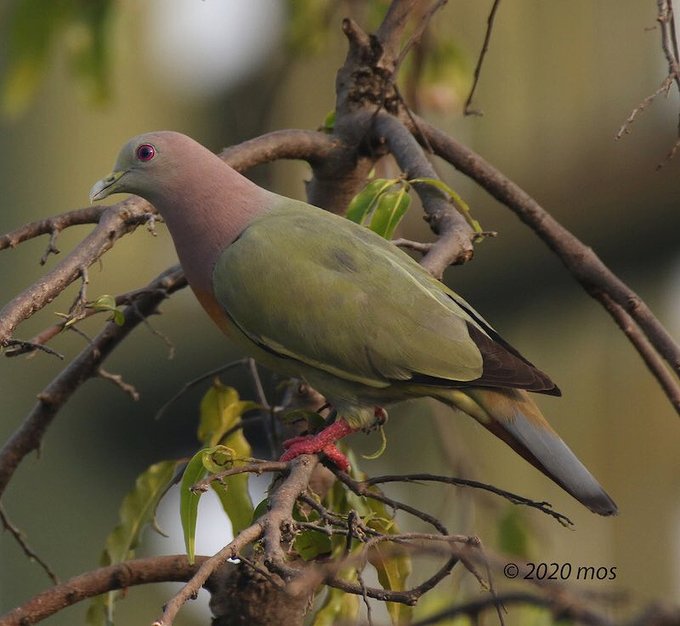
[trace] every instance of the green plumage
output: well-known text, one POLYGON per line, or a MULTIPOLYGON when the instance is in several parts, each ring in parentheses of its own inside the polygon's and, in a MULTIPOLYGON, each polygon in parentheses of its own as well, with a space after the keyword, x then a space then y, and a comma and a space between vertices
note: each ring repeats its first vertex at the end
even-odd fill
MULTIPOLYGON (((191 287, 214 320, 253 357, 278 371, 303 378, 327 397, 338 413, 352 428, 367 427, 375 420, 376 408, 411 397, 431 396, 470 415, 595 512, 606 515, 616 512, 616 505, 546 421, 526 390, 559 395, 554 383, 499 336, 470 305, 430 275, 409 256, 374 233, 350 221, 298 201, 273 194, 245 179, 196 142, 178 133, 160 132, 132 138, 121 151, 113 173, 92 187, 92 197, 96 200, 116 191, 131 191, 152 201, 166 221, 191 287)), ((334 424, 325 434, 292 443, 282 458, 323 451, 342 463, 341 455, 332 446, 333 440, 348 433, 346 425, 334 424)))
POLYGON ((253 221, 237 240, 222 253, 213 272, 215 296, 235 324, 256 343, 273 352, 346 379, 372 387, 385 387, 396 381, 408 380, 416 373, 456 381, 468 381, 481 378, 482 358, 479 350, 470 338, 465 321, 474 323, 443 287, 409 257, 373 233, 346 220, 293 201, 287 200, 253 221))

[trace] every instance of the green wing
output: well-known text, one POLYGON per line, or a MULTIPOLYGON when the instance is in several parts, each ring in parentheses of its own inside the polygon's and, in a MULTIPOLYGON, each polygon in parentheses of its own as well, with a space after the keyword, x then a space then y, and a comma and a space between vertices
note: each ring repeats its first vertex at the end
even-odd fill
POLYGON ((293 359, 338 377, 375 387, 385 387, 397 381, 413 380, 425 384, 450 385, 481 380, 489 369, 490 380, 501 370, 501 384, 512 386, 512 376, 497 355, 511 356, 513 370, 526 369, 534 379, 536 370, 503 342, 465 302, 433 278, 410 257, 374 233, 347 220, 299 202, 279 197, 278 206, 256 220, 222 253, 213 273, 215 296, 235 325, 260 347, 283 358, 293 359), (477 344, 485 346, 485 355, 477 344))

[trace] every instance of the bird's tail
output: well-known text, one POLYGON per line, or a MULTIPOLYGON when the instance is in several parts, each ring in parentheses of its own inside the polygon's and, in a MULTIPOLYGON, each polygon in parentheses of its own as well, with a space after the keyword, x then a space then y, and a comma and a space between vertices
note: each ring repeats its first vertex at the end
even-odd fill
POLYGON ((470 388, 438 390, 436 397, 472 416, 491 432, 504 441, 525 459, 554 481, 593 512, 606 516, 618 513, 617 506, 587 469, 551 427, 526 391, 514 389, 470 388))

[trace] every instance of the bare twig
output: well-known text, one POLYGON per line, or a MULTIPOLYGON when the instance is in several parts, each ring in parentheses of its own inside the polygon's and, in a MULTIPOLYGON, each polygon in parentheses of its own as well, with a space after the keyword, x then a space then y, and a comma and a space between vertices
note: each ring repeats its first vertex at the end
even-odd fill
POLYGON ((424 13, 421 17, 415 29, 401 50, 397 59, 394 71, 397 72, 403 61, 408 54, 415 46, 419 45, 430 23, 436 12, 442 8, 449 0, 436 0, 424 13))
POLYGON ((662 93, 667 94, 675 78, 671 75, 665 77, 660 86, 654 92, 643 99, 638 106, 634 108, 628 117, 616 133, 615 138, 617 140, 621 139, 623 135, 631 132, 631 127, 638 115, 642 113, 652 102, 657 97, 662 93))
POLYGON ((100 367, 99 367, 97 371, 98 376, 103 379, 111 382, 118 387, 125 393, 130 396, 133 401, 139 401, 140 395, 136 388, 132 384, 125 382, 121 374, 114 374, 100 367))
POLYGON ((159 408, 154 417, 158 421, 173 404, 191 389, 197 385, 222 373, 231 369, 242 366, 246 366, 248 362, 248 358, 243 358, 220 366, 202 374, 199 376, 187 382, 159 408))
MULTIPOLYGON (((412 606, 416 604, 421 597, 449 575, 454 566, 461 561, 461 552, 467 548, 481 551, 481 544, 477 538, 464 535, 445 535, 421 533, 406 533, 393 535, 378 533, 373 536, 367 540, 359 551, 346 550, 343 558, 321 563, 317 563, 301 572, 289 585, 290 592, 295 595, 305 590, 315 589, 322 583, 355 595, 412 606), (400 554, 405 551, 423 555, 448 556, 446 563, 432 576, 415 586, 405 590, 387 589, 366 586, 360 582, 354 583, 339 576, 341 572, 349 568, 363 569, 369 557, 369 553, 379 545, 387 543, 391 545, 390 553, 394 551, 400 554)), ((470 556, 470 562, 465 566, 476 576, 472 563, 474 559, 470 556)), ((388 547, 381 547, 383 556, 387 556, 388 547)), ((350 534, 349 539, 357 534, 350 534)))
POLYGON ((125 311, 125 323, 121 327, 110 321, 95 339, 39 394, 37 403, 19 427, 0 450, 0 495, 3 493, 17 466, 28 453, 38 448, 45 432, 58 412, 76 390, 87 380, 96 374, 98 368, 108 355, 140 322, 139 312, 145 315, 151 314, 162 301, 170 294, 186 285, 182 272, 175 267, 159 275, 149 286, 149 293, 137 302, 135 311, 128 307, 125 311))
POLYGON ((391 241, 396 246, 400 247, 413 250, 422 254, 429 252, 434 244, 429 242, 419 242, 402 238, 398 238, 391 241))
POLYGON ((479 80, 483 63, 488 50, 497 11, 500 4, 500 0, 494 0, 493 4, 487 19, 487 26, 483 43, 474 72, 473 83, 464 106, 464 115, 484 115, 481 110, 472 109, 471 105, 479 80))
POLYGON ((0 504, 0 521, 5 529, 12 535, 24 553, 29 559, 34 561, 39 564, 46 574, 55 585, 59 583, 59 579, 51 568, 28 544, 22 532, 11 523, 1 503, 0 504))
POLYGON ((87 237, 53 269, 7 304, 0 312, 0 346, 7 346, 17 325, 32 315, 54 299, 69 285, 83 275, 83 268, 87 268, 113 246, 116 240, 135 229, 139 224, 143 223, 149 206, 138 199, 125 201, 107 208, 101 215, 97 225, 87 237))
POLYGON ((5 356, 12 357, 30 353, 38 350, 57 357, 62 361, 65 357, 61 353, 39 342, 14 339, 11 339, 6 342, 5 356))
POLYGON ((48 218, 26 224, 0 237, 0 249, 13 248, 23 242, 45 234, 52 236, 69 227, 86 224, 97 224, 108 207, 102 205, 98 205, 70 211, 48 218))
POLYGON ((353 492, 358 495, 377 500, 385 504, 393 510, 402 510, 420 519, 433 527, 442 535, 449 535, 447 528, 436 518, 411 506, 393 499, 386 496, 376 489, 372 489, 370 485, 355 480, 346 473, 336 470, 335 473, 339 480, 349 488, 353 492))
POLYGON ((662 49, 668 65, 669 72, 680 91, 680 82, 679 67, 680 59, 678 55, 678 45, 676 35, 673 4, 672 0, 657 0, 657 21, 661 27, 661 41, 662 49))
POLYGON ((399 55, 399 47, 402 36, 408 22, 417 8, 425 4, 428 0, 395 0, 390 3, 384 19, 376 33, 376 37, 382 46, 384 58, 393 65, 396 61, 399 55))
POLYGON ((271 132, 224 149, 220 154, 221 158, 238 171, 245 171, 257 165, 283 159, 299 159, 307 161, 313 166, 329 158, 333 152, 342 147, 338 139, 322 132, 299 129, 285 129, 271 132))
POLYGON ((554 510, 548 502, 538 502, 513 493, 479 481, 423 473, 419 474, 389 475, 368 478, 362 484, 368 486, 394 482, 437 482, 446 484, 483 490, 500 496, 515 504, 527 506, 538 510, 555 519, 564 527, 573 526, 573 522, 566 516, 554 510))
POLYGON ((218 473, 212 474, 191 486, 191 490, 195 492, 203 492, 207 491, 211 483, 216 481, 220 482, 230 476, 244 473, 261 474, 264 472, 284 472, 288 470, 289 466, 288 462, 274 461, 266 461, 255 459, 251 462, 224 470, 218 473))
POLYGON ((487 596, 467 602, 461 603, 439 612, 427 618, 414 622, 411 626, 432 626, 449 621, 461 616, 467 616, 474 624, 478 621, 481 614, 490 609, 498 611, 500 607, 504 607, 516 604, 541 607, 550 609, 557 615, 575 620, 579 623, 586 624, 590 626, 614 626, 612 622, 604 615, 600 615, 580 604, 570 603, 561 599, 559 594, 544 594, 528 591, 513 591, 491 596, 487 596))
POLYGON ((59 232, 59 231, 55 229, 50 233, 48 245, 45 252, 43 254, 40 259, 40 265, 45 265, 50 255, 53 254, 55 255, 60 253, 60 250, 56 247, 56 242, 59 232))
POLYGON ((680 387, 676 379, 663 361, 656 349, 644 334, 628 312, 618 303, 613 300, 605 291, 600 297, 601 302, 614 319, 619 327, 634 346, 649 369, 654 374, 669 400, 676 410, 680 410, 680 387))
MULTIPOLYGON (((657 0, 657 21, 660 27, 661 45, 668 66, 667 75, 657 90, 643 99, 641 103, 634 109, 616 134, 616 139, 620 139, 625 134, 630 133, 630 128, 637 116, 641 113, 662 93, 667 95, 672 85, 675 84, 680 94, 680 57, 678 53, 678 49, 673 4, 672 0, 657 0)), ((680 147, 680 112, 678 112, 677 133, 678 138, 666 156, 665 161, 669 161, 673 158, 680 147)), ((657 164, 657 169, 661 168, 665 162, 657 164)))

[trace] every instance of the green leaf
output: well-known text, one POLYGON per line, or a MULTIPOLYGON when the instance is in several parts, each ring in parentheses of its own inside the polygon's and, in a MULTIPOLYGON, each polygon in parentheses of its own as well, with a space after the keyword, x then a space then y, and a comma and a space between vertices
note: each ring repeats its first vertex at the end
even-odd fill
POLYGON ((116 308, 116 304, 114 296, 108 294, 104 294, 95 300, 88 303, 90 307, 97 311, 103 311, 112 310, 116 308))
POLYGON ((252 520, 250 521, 254 522, 269 511, 269 498, 266 498, 260 502, 255 508, 253 512, 252 520))
POLYGON ((520 509, 514 505, 510 505, 506 510, 504 514, 499 521, 497 530, 499 549, 503 554, 513 555, 524 558, 529 558, 530 554, 530 536, 527 522, 520 509))
POLYGON ((112 319, 116 325, 121 326, 125 325, 125 316, 124 314, 121 310, 118 309, 114 310, 112 315, 112 319))
POLYGON ((480 234, 484 232, 479 222, 472 217, 470 208, 460 195, 442 180, 434 178, 423 177, 413 179, 408 181, 409 184, 417 184, 419 183, 431 185, 450 197, 455 207, 463 216, 474 232, 480 234))
POLYGON ((261 408, 257 403, 250 401, 241 401, 237 392, 234 388, 223 385, 217 378, 213 381, 213 385, 202 399, 200 407, 200 420, 197 434, 198 438, 205 446, 210 447, 223 443, 233 448, 238 456, 242 458, 249 457, 251 453, 250 447, 245 438, 233 440, 237 445, 228 444, 222 440, 227 432, 241 423, 241 416, 248 411, 261 408))
POLYGON ((336 118, 336 111, 337 110, 333 109, 326 115, 323 122, 322 129, 324 132, 331 133, 334 129, 336 118))
MULTIPOLYGON (((293 542, 293 546, 300 557, 306 561, 312 560, 320 556, 325 556, 330 554, 332 550, 331 536, 323 532, 312 529, 304 529, 297 533, 293 542)), ((297 506, 293 513, 293 517, 296 521, 311 522, 318 522, 320 518, 319 513, 312 509, 308 511, 297 506)))
MULTIPOLYGON (((407 552, 400 550, 399 546, 386 542, 378 544, 369 551, 368 560, 376 570, 379 582, 385 590, 404 590, 411 571, 411 559, 407 552)), ((383 503, 367 497, 368 506, 374 515, 366 523, 371 528, 383 534, 398 534, 399 530, 383 503)), ((386 607, 394 626, 399 626, 411 623, 412 613, 412 608, 404 604, 388 602, 386 607)))
POLYGON ((360 608, 360 600, 359 596, 352 594, 348 594, 341 590, 333 588, 327 588, 326 595, 324 600, 320 608, 316 613, 312 626, 334 626, 337 624, 352 624, 356 622, 360 608))
MULTIPOLYGON (((120 563, 132 557, 142 534, 147 525, 155 523, 155 513, 160 500, 172 483, 178 465, 178 461, 162 461, 151 466, 136 478, 134 488, 124 497, 119 512, 119 523, 108 536, 100 562, 104 566, 120 563)), ((111 592, 95 599, 88 610, 87 622, 93 626, 110 623, 117 592, 111 592)))
POLYGON ((391 239, 395 230, 409 207, 411 200, 407 190, 402 186, 400 190, 396 192, 385 192, 379 197, 372 215, 369 228, 386 239, 391 239))
POLYGON ((398 179, 383 179, 379 178, 371 181, 352 199, 347 209, 346 214, 347 219, 359 224, 363 224, 365 220, 375 207, 381 195, 400 180, 398 179))
MULTIPOLYGON (((231 450, 230 463, 237 465, 252 457, 252 449, 241 428, 237 428, 242 422, 241 416, 248 411, 261 408, 258 404, 250 401, 241 401, 236 390, 223 384, 216 378, 202 400, 198 436, 201 441, 214 449, 219 444, 222 449, 227 448, 231 450)), ((253 517, 253 506, 249 491, 249 474, 244 473, 227 477, 222 482, 214 481, 210 485, 219 498, 223 508, 231 522, 234 535, 250 525, 253 517)), ((209 466, 205 466, 211 471, 216 472, 209 466)))
POLYGON ((111 594, 112 593, 102 594, 93 598, 90 603, 86 612, 86 624, 89 626, 112 626, 113 623, 110 617, 107 599, 111 594))
MULTIPOLYGON (((98 312, 112 312, 112 319, 117 325, 122 326, 125 322, 125 315, 116 305, 115 297, 106 293, 95 300, 87 303, 87 306, 98 312)), ((75 318, 71 320, 67 320, 66 327, 79 320, 75 318)))
POLYGON ((330 536, 322 532, 309 529, 305 529, 296 536, 294 542, 294 548, 300 557, 305 561, 309 561, 321 556, 329 555, 332 550, 332 545, 330 536))
POLYGON ((201 492, 195 493, 191 490, 192 486, 206 476, 207 472, 203 460, 203 456, 206 450, 201 450, 194 455, 185 468, 180 485, 180 516, 185 542, 185 546, 190 563, 194 563, 195 553, 195 546, 196 528, 198 512, 198 505, 202 494, 201 492))
POLYGON ((162 461, 151 466, 136 479, 134 488, 124 497, 119 513, 120 523, 111 533, 107 539, 104 553, 101 564, 108 565, 122 562, 130 557, 138 544, 142 532, 146 526, 154 521, 155 514, 159 501, 172 483, 178 465, 178 461, 162 461))
POLYGON ((229 517, 234 535, 236 535, 252 523, 254 510, 248 487, 249 481, 249 474, 243 473, 228 477, 222 482, 214 481, 211 485, 218 497, 226 514, 229 517))

